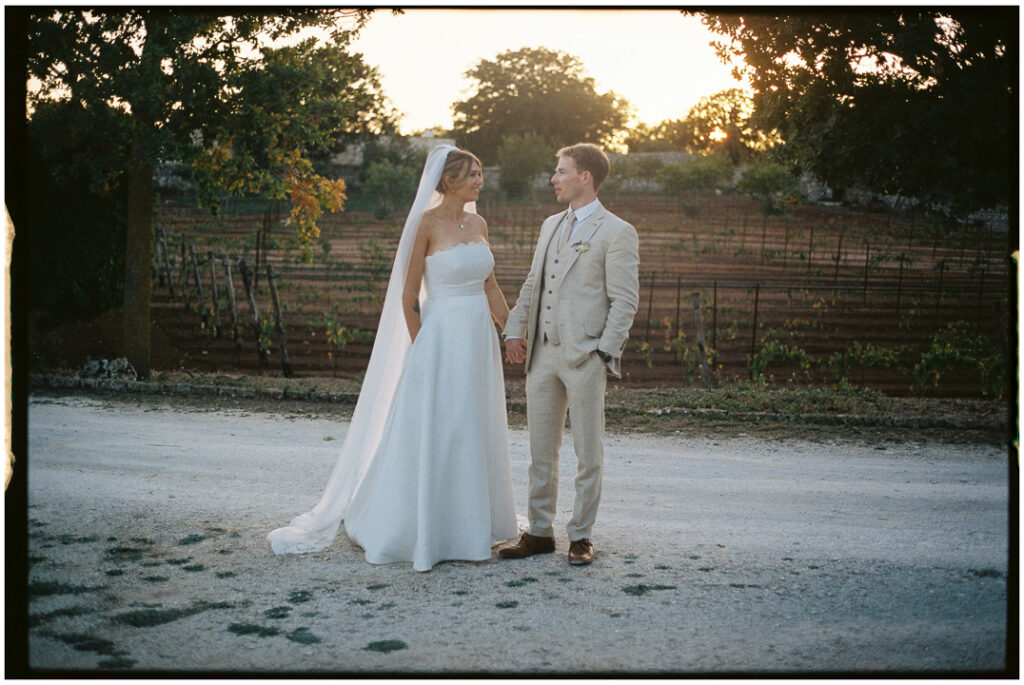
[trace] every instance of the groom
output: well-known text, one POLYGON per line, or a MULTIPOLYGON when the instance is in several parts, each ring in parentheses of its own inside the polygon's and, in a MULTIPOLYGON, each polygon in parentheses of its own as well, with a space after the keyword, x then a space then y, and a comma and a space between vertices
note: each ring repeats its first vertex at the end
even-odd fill
POLYGON ((567 527, 569 541, 568 562, 574 565, 590 564, 595 557, 591 537, 601 493, 606 371, 621 377, 620 360, 638 304, 638 238, 634 227, 607 211, 597 199, 597 190, 609 173, 609 160, 599 146, 579 144, 558 150, 556 171, 551 179, 558 200, 569 208, 544 220, 530 270, 505 328, 506 358, 510 363, 525 363, 527 407, 531 457, 528 514, 530 526, 515 545, 499 551, 501 558, 522 558, 555 551, 553 526, 556 510, 559 450, 568 409, 577 463, 574 510, 567 527))

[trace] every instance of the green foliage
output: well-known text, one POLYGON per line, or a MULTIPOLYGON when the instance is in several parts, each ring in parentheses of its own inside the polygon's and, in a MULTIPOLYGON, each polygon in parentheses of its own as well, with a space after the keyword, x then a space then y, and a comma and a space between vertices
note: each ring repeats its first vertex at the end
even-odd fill
MULTIPOLYGON (((84 264, 105 283, 82 287, 82 277, 71 268, 57 272, 61 282, 48 306, 59 311, 111 306, 116 288, 124 288, 122 263, 145 264, 149 255, 153 204, 150 194, 152 172, 158 161, 175 160, 191 166, 205 204, 215 208, 221 192, 240 194, 265 191, 275 197, 288 197, 292 204, 291 225, 307 244, 317 237, 316 220, 322 212, 341 209, 345 185, 316 175, 309 160, 335 146, 338 135, 380 126, 386 115, 376 75, 347 45, 369 17, 366 10, 290 9, 282 12, 244 11, 219 14, 204 8, 177 9, 138 7, 98 9, 36 8, 27 15, 30 125, 47 136, 33 136, 32 160, 70 159, 73 163, 34 167, 32 193, 74 208, 75 216, 104 221, 106 234, 93 244, 107 251, 84 264), (323 29, 322 38, 282 47, 272 45, 313 27, 323 29), (82 185, 82 193, 55 192, 72 182, 82 185), (62 110, 68 126, 56 127, 52 112, 62 110), (107 220, 112 213, 125 219, 107 220)), ((148 271, 128 282, 126 318, 147 322, 148 271)), ((43 236, 56 208, 48 208, 27 227, 43 236)), ((81 229, 79 221, 59 220, 65 235, 81 229)), ((75 256, 76 239, 52 242, 75 256)), ((100 229, 83 231, 91 240, 100 229)))
POLYGON ((798 191, 798 183, 786 167, 773 163, 767 163, 745 168, 736 186, 736 191, 748 195, 760 203, 762 211, 765 215, 781 214, 789 201, 789 196, 798 191))
POLYGON ((985 396, 1002 399, 1006 369, 1006 359, 995 342, 979 333, 976 327, 962 321, 949 323, 946 329, 938 332, 933 336, 928 350, 923 353, 919 362, 913 369, 917 389, 921 394, 938 387, 942 376, 957 368, 978 371, 982 392, 985 396))
POLYGON ((704 24, 725 39, 716 45, 721 59, 735 63, 734 75, 748 79, 754 92, 755 118, 765 130, 774 130, 783 139, 785 157, 835 189, 858 186, 880 193, 913 197, 958 211, 1008 204, 1016 187, 1013 175, 1005 172, 1016 164, 1016 147, 1004 144, 1016 131, 1018 21, 1016 8, 963 6, 947 8, 884 7, 866 11, 702 12, 704 24))
POLYGON ((266 363, 269 359, 271 355, 271 335, 276 332, 276 325, 274 319, 265 313, 260 313, 260 325, 257 342, 258 352, 262 362, 266 363))
POLYGON ((497 160, 500 166, 499 185, 509 196, 522 197, 530 192, 532 183, 542 171, 553 165, 555 149, 542 137, 533 131, 522 134, 514 134, 504 136, 498 149, 497 160))
POLYGON ((727 156, 718 154, 695 157, 690 161, 683 163, 666 165, 657 174, 657 179, 662 185, 663 191, 669 195, 684 196, 691 192, 712 190, 726 186, 731 179, 733 168, 727 156))
POLYGON ((608 144, 625 127, 629 113, 629 104, 614 92, 598 93, 594 79, 585 75, 583 64, 579 59, 563 52, 540 48, 524 48, 499 53, 493 60, 482 59, 464 74, 474 82, 474 90, 467 98, 453 104, 454 118, 453 130, 460 145, 471 150, 484 160, 496 158, 501 141, 506 136, 533 132, 554 148, 581 141, 608 144))
POLYGON ((346 327, 341 324, 339 313, 336 308, 309 322, 309 327, 313 336, 319 331, 323 331, 328 343, 328 357, 331 361, 335 375, 337 370, 337 360, 339 355, 349 343, 359 341, 372 341, 375 336, 374 331, 365 331, 355 328, 346 327))
POLYGON ((810 368, 811 362, 809 355, 798 346, 787 344, 779 340, 777 332, 770 329, 762 340, 762 346, 748 361, 748 368, 751 373, 751 378, 754 382, 763 383, 764 379, 763 374, 770 363, 777 362, 795 364, 801 369, 806 370, 810 368))
POLYGON ((118 190, 117 169, 125 163, 126 151, 122 142, 126 134, 126 117, 116 112, 84 108, 68 103, 49 102, 41 104, 28 124, 29 158, 24 160, 29 176, 28 223, 15 226, 20 241, 23 228, 28 247, 27 289, 29 306, 40 318, 41 325, 86 319, 120 306, 123 301, 125 250, 124 197, 118 190))
POLYGON ((855 366, 882 368, 900 367, 900 358, 905 355, 906 350, 895 350, 856 341, 842 352, 833 353, 822 366, 830 372, 838 383, 847 380, 850 370, 855 366))
POLYGON ((417 179, 414 171, 407 166, 396 164, 384 158, 371 164, 366 173, 366 181, 363 188, 364 194, 373 198, 373 209, 375 217, 379 219, 390 217, 396 207, 403 207, 409 205, 415 193, 417 179))

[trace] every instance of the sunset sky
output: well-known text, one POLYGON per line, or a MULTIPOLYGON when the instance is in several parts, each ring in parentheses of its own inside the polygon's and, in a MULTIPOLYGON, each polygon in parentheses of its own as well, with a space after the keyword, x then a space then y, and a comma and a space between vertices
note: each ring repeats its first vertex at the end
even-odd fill
POLYGON ((384 91, 404 116, 399 126, 404 134, 430 127, 448 128, 451 124, 451 105, 471 92, 471 81, 462 75, 482 59, 491 59, 504 52, 530 46, 563 50, 581 59, 587 74, 596 80, 598 93, 610 90, 626 98, 634 108, 636 120, 654 125, 667 118, 681 118, 700 98, 728 88, 744 86, 732 78, 729 67, 719 61, 709 43, 714 37, 697 18, 669 9, 632 10, 616 9, 410 9, 396 17, 386 10, 377 11, 355 41, 354 49, 364 54, 366 62, 379 68, 384 91))

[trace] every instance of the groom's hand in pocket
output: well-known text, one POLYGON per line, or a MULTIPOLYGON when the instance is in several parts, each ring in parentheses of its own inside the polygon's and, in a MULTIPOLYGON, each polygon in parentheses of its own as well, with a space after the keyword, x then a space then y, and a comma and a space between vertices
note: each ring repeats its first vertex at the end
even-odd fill
POLYGON ((513 338, 505 340, 506 350, 506 360, 510 363, 518 364, 524 362, 526 356, 527 346, 526 340, 521 338, 513 338))

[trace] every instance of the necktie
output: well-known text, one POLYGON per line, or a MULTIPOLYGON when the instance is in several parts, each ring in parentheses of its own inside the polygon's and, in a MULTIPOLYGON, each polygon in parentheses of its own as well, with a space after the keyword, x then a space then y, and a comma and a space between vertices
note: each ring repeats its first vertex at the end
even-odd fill
POLYGON ((567 213, 561 230, 561 234, 558 243, 558 251, 561 252, 563 250, 567 243, 575 221, 575 215, 571 208, 567 213))

